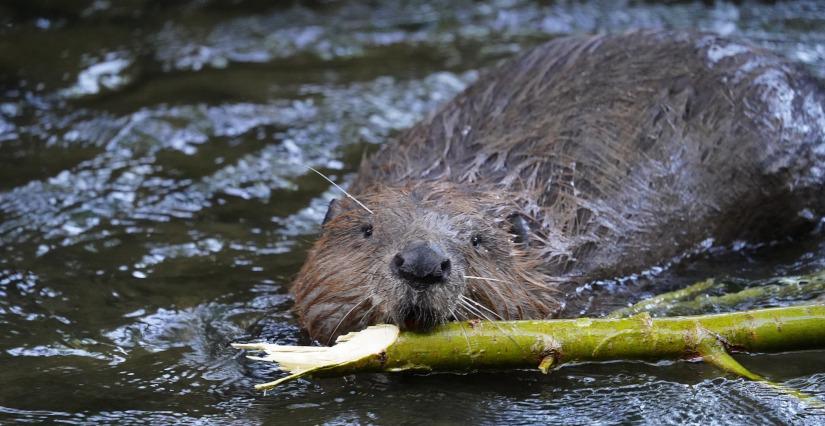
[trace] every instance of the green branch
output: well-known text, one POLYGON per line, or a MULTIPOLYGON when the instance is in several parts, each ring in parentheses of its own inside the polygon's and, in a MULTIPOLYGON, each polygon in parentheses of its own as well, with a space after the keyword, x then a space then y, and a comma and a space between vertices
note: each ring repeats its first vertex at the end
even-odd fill
POLYGON ((638 359, 642 360, 700 358, 728 371, 753 379, 761 379, 730 358, 729 352, 770 352, 825 348, 825 306, 811 305, 689 317, 653 318, 646 314, 620 319, 589 319, 495 322, 476 321, 448 323, 429 333, 399 332, 395 326, 387 325, 374 326, 339 338, 339 343, 331 348, 282 346, 267 344, 235 344, 235 348, 265 351, 265 356, 253 359, 277 362, 292 374, 277 381, 255 386, 264 390, 303 376, 337 376, 364 372, 432 371, 457 371, 490 368, 536 367, 544 371, 568 362, 638 359))
POLYGON ((619 318, 645 312, 653 316, 699 315, 721 310, 738 310, 758 302, 769 302, 775 300, 809 300, 825 295, 825 271, 820 271, 809 275, 772 278, 750 282, 739 279, 716 280, 708 279, 682 289, 649 298, 629 307, 616 310, 609 315, 610 318, 619 318), (711 292, 725 293, 720 295, 710 295, 711 292))

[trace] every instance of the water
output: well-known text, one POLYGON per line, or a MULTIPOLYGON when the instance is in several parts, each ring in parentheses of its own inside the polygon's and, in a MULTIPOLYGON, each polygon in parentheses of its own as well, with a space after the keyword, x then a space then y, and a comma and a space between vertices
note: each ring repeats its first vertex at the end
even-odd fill
MULTIPOLYGON (((631 28, 697 28, 749 39, 805 65, 813 74, 825 78, 825 6, 814 2, 746 5, 630 2, 611 12, 614 2, 382 2, 316 2, 273 6, 263 1, 198 1, 178 2, 81 0, 69 3, 14 0, 0 5, 0 387, 0 421, 91 423, 464 423, 720 423, 820 423, 822 414, 756 384, 723 375, 702 363, 619 363, 567 366, 546 377, 531 371, 420 375, 374 375, 296 382, 263 396, 250 387, 280 375, 270 365, 244 360, 228 343, 260 338, 281 343, 307 343, 291 315, 287 284, 300 265, 334 190, 302 165, 323 169, 337 180, 348 183, 360 158, 453 96, 477 77, 478 71, 529 46, 563 34, 620 31, 631 28)), ((819 236, 757 249, 731 250, 698 256, 664 271, 653 283, 606 283, 583 290, 579 305, 586 314, 598 314, 658 291, 717 274, 754 277, 807 272, 825 267, 825 244, 819 236)), ((756 372, 825 399, 825 352, 739 357, 756 372)))

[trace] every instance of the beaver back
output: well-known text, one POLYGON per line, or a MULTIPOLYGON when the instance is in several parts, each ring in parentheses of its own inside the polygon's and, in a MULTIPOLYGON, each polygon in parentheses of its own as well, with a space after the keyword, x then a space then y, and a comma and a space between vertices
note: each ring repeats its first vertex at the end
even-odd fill
POLYGON ((537 47, 488 73, 438 112, 403 134, 397 143, 385 145, 362 165, 352 192, 359 195, 377 183, 401 186, 441 180, 507 195, 530 220, 550 274, 576 276, 589 279, 623 275, 660 263, 706 240, 722 245, 736 239, 756 241, 775 238, 811 224, 809 220, 823 214, 823 188, 825 165, 825 100, 817 83, 794 66, 764 50, 711 35, 664 32, 637 32, 621 35, 561 38, 537 47))

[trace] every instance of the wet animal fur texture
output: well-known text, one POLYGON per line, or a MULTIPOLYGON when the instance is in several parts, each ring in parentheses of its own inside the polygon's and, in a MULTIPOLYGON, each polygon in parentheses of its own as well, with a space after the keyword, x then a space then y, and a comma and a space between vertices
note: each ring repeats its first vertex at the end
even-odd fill
POLYGON ((339 334, 381 322, 427 325, 454 319, 485 317, 519 319, 552 317, 561 307, 564 286, 640 272, 689 251, 708 238, 721 245, 737 240, 764 241, 809 229, 823 213, 825 173, 825 99, 815 81, 793 65, 762 49, 710 35, 666 32, 637 32, 622 35, 561 38, 537 47, 487 73, 448 104, 364 161, 350 192, 373 211, 372 215, 348 200, 340 200, 294 282, 295 313, 310 335, 326 343, 339 334), (448 281, 418 293, 392 274, 388 264, 409 239, 424 239, 445 247, 454 265, 448 281), (510 219, 516 213, 530 230, 527 241, 515 242, 510 219))

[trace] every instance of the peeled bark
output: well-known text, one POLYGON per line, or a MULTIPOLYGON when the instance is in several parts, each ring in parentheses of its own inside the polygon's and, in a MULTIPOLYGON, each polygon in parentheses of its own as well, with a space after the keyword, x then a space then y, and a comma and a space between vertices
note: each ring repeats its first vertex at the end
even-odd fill
POLYGON ((234 344, 235 348, 264 351, 267 355, 256 359, 280 363, 291 375, 270 383, 256 385, 257 389, 267 389, 304 376, 336 376, 365 372, 432 371, 457 371, 490 368, 513 368, 536 367, 545 372, 556 366, 569 362, 639 359, 647 360, 700 358, 730 372, 752 379, 761 379, 743 367, 730 356, 730 352, 773 352, 825 348, 825 305, 809 305, 687 317, 652 318, 645 313, 626 318, 486 322, 482 321, 457 322, 445 324, 428 333, 401 332, 393 325, 372 326, 363 331, 342 336, 334 347, 297 347, 266 344, 234 344))

